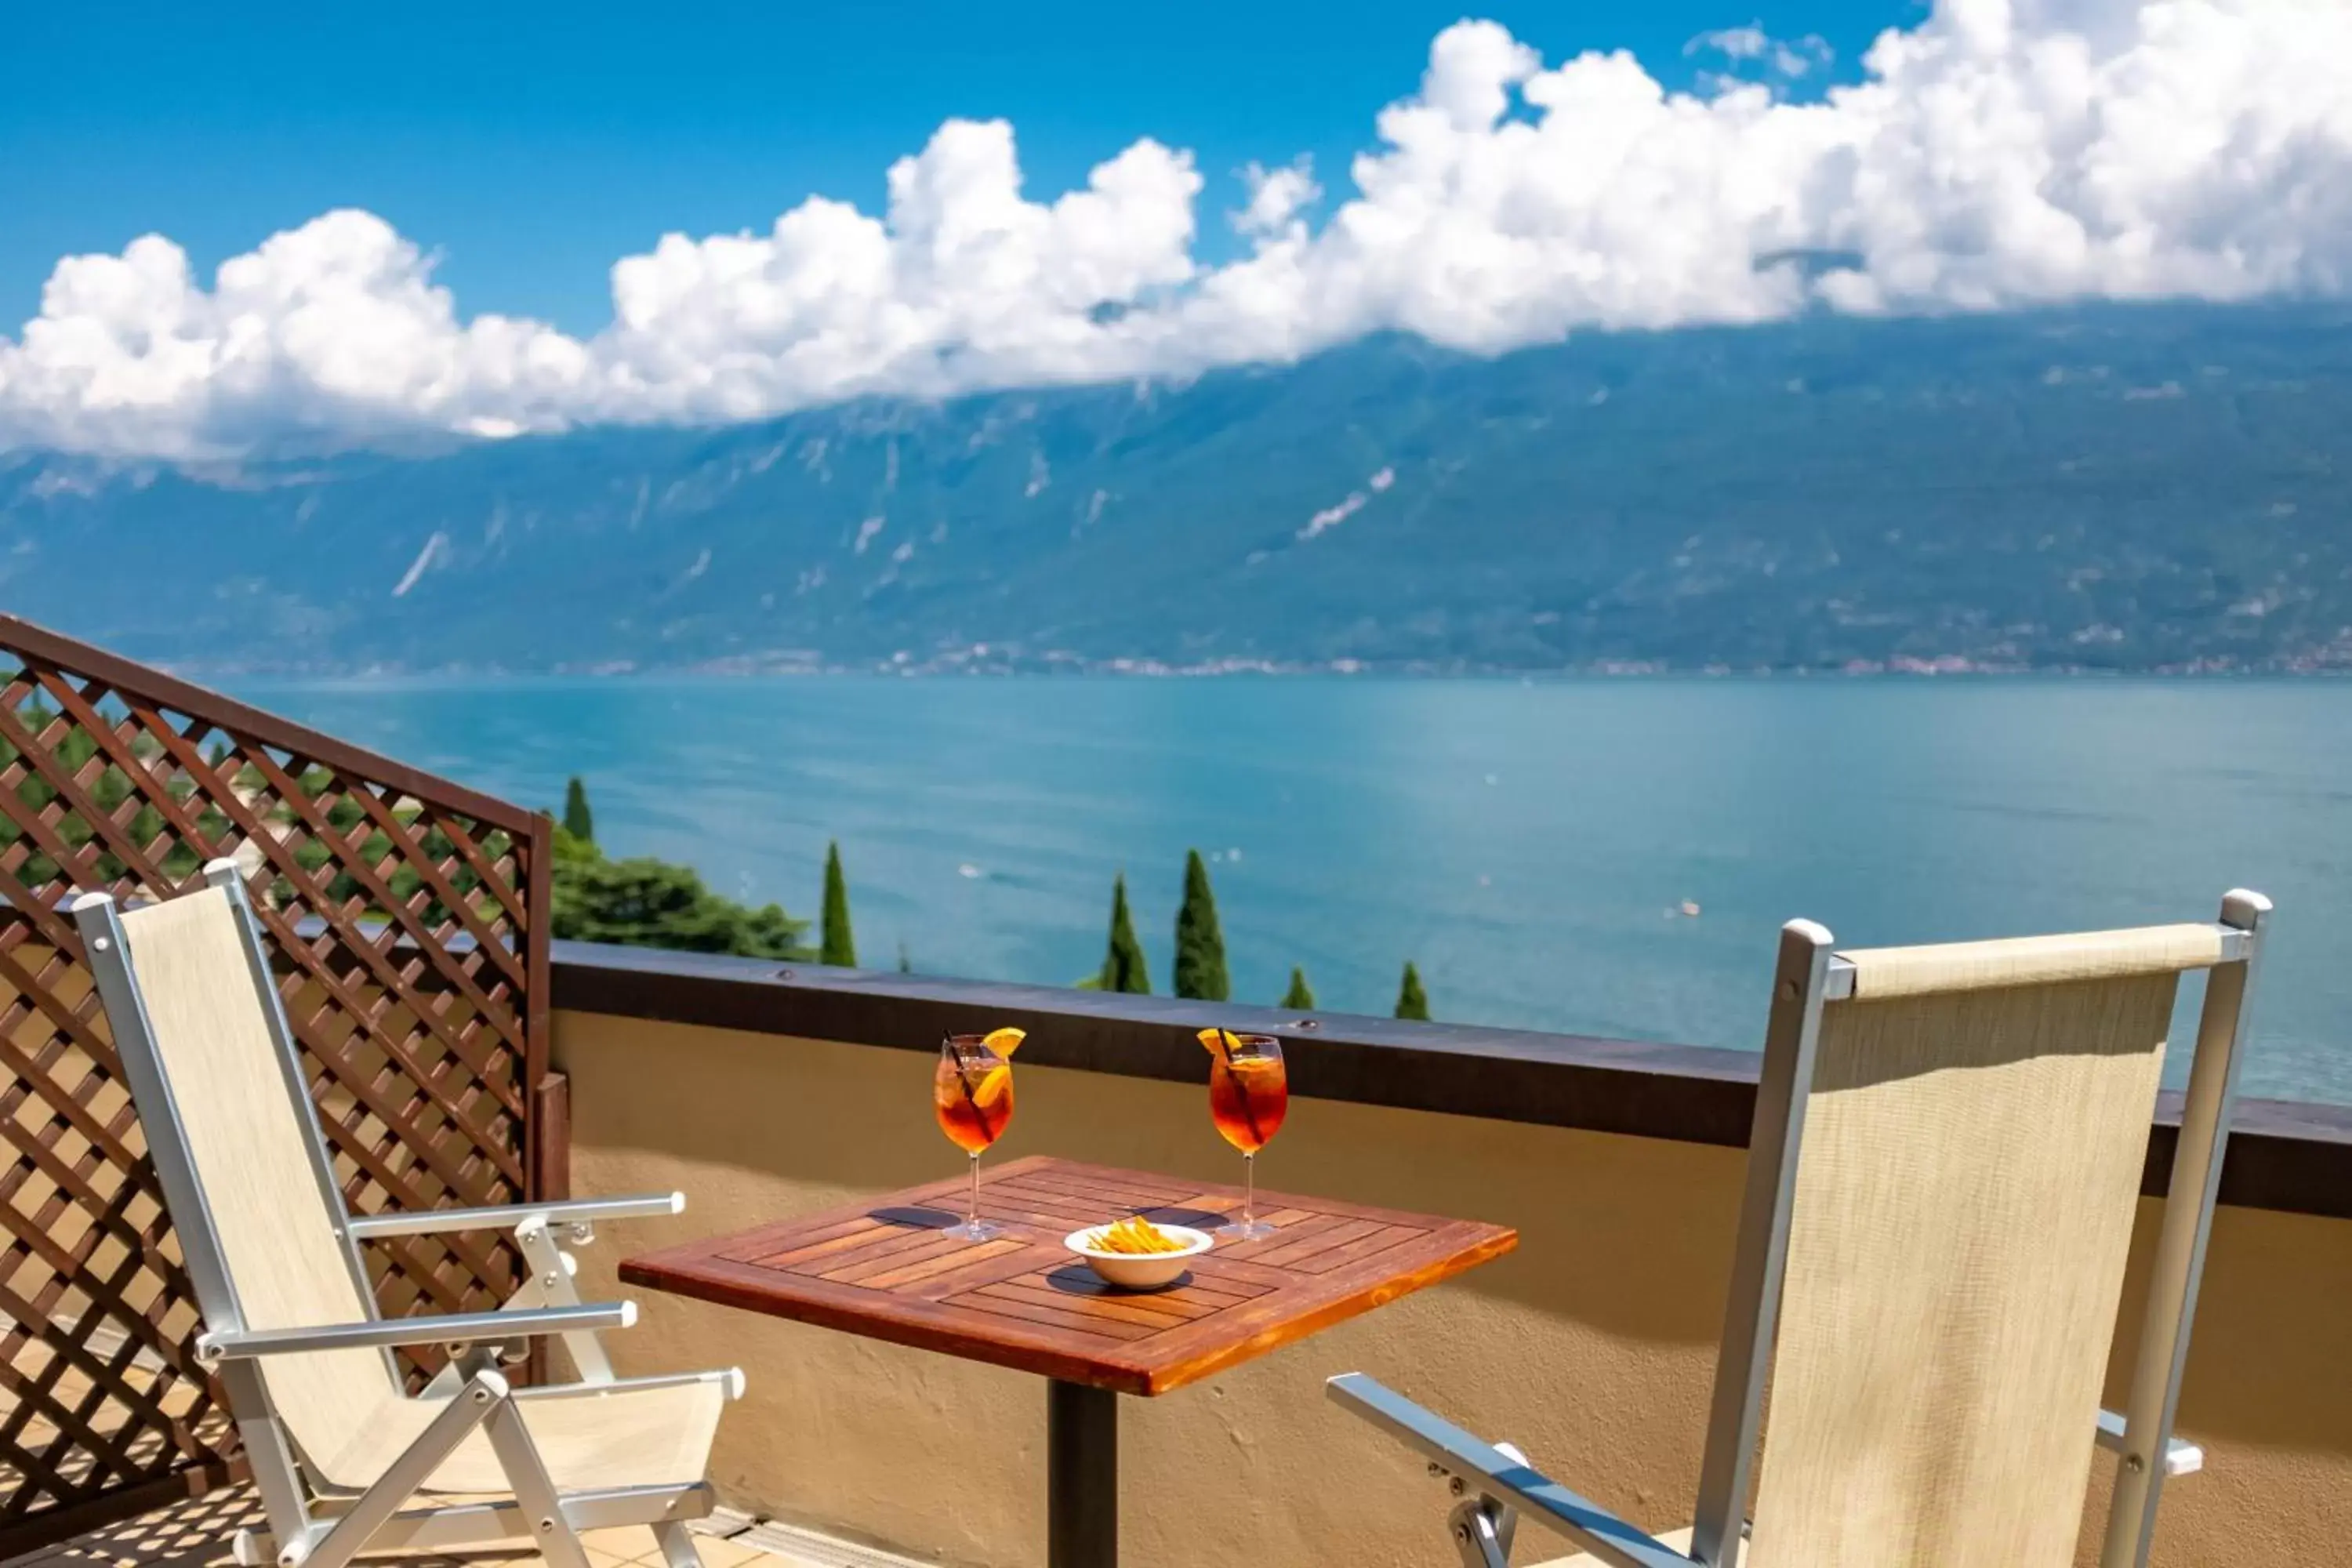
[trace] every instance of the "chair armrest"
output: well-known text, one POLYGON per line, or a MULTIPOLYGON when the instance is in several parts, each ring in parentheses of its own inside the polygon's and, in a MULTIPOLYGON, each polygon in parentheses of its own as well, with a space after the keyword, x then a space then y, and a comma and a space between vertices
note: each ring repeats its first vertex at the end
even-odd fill
POLYGON ((623 1302, 383 1320, 324 1326, 257 1331, 229 1331, 199 1334, 195 1344, 199 1360, 208 1364, 228 1360, 330 1350, 508 1342, 540 1335, 634 1326, 637 1313, 635 1302, 623 1302))
MULTIPOLYGON (((2164 1468, 2166 1478, 2174 1478, 2200 1471, 2203 1467, 2204 1455, 2200 1446, 2177 1438, 2168 1440, 2164 1468)), ((2126 1423, 2123 1414, 2102 1409, 2097 1415, 2095 1440, 2099 1447, 2116 1452, 2124 1451, 2126 1423)))
POLYGON ((420 1234, 444 1234, 490 1229, 509 1230, 534 1219, 547 1223, 590 1224, 603 1220, 675 1215, 685 1209, 685 1194, 675 1193, 617 1197, 575 1199, 501 1206, 391 1212, 351 1218, 347 1232, 355 1239, 420 1234))
POLYGON ((1454 1426, 1360 1373, 1332 1377, 1326 1385, 1328 1395, 1473 1487, 1533 1514, 1612 1568, 1695 1568, 1693 1560, 1463 1429, 1454 1426))

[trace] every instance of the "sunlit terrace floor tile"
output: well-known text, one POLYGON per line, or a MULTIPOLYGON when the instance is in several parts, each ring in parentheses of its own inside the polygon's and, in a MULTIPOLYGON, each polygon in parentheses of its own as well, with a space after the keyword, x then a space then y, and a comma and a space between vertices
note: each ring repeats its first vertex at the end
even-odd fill
MULTIPOLYGON (((180 1502, 11 1560, 0 1568, 232 1568, 232 1541, 238 1529, 264 1527, 263 1513, 250 1488, 236 1487, 180 1502)), ((830 1568, 827 1564, 745 1535, 751 1521, 740 1516, 722 1516, 695 1525, 696 1543, 707 1568, 830 1568)), ((649 1528, 639 1526, 591 1531, 582 1537, 592 1568, 663 1568, 663 1557, 649 1528)), ((493 1547, 476 1552, 371 1554, 364 1563, 384 1568, 534 1568, 543 1561, 537 1552, 493 1547)))

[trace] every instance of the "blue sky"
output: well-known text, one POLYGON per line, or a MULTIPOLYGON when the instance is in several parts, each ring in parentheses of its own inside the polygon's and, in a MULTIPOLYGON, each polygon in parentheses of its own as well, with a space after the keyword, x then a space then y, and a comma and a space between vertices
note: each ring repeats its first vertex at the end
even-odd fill
MULTIPOLYGON (((698 236, 765 227, 807 194, 824 193, 878 210, 885 170, 952 114, 1012 120, 1033 199, 1058 192, 1142 135, 1197 153, 1206 214, 1239 204, 1236 168, 1311 153, 1327 191, 1344 194, 1347 158, 1371 141, 1371 113, 1415 88, 1433 35, 1465 13, 1449 0, 1362 0, 1348 5, 1254 4, 799 5, 436 4, 394 5, 26 4, 0 10, 0 336, 31 316, 58 256, 120 249, 139 234, 161 231, 187 248, 201 278, 227 257, 335 206, 366 207, 441 258, 435 279, 454 288, 465 310, 530 314, 583 334, 610 320, 607 268, 673 229, 698 236)), ((1795 0, 1759 13, 1731 0, 1658 0, 1658 4, 1499 4, 1476 7, 1554 60, 1589 47, 1629 47, 1670 88, 1693 79, 1683 45, 1697 33, 1756 21, 1783 38, 1818 33, 1836 50, 1842 77, 1881 27, 1916 25, 1923 10, 1899 0, 1795 0)), ((1220 223, 1202 223, 1204 259, 1234 243, 1220 223)))

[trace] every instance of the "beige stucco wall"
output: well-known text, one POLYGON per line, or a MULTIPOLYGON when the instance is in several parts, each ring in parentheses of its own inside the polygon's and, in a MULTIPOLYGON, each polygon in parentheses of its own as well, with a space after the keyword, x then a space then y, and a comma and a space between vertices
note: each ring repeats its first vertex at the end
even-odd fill
MULTIPOLYGON (((1269 1187, 1503 1222, 1522 1233, 1517 1255, 1187 1391, 1122 1404, 1124 1561, 1139 1568, 1248 1563, 1267 1568, 1452 1563, 1442 1493, 1398 1447, 1323 1398, 1324 1378, 1364 1370, 1489 1437, 1515 1440, 1550 1473, 1654 1529, 1688 1522, 1744 1155, 1736 1151, 1301 1099, 1261 1164, 1269 1187)), ((751 1392, 721 1426, 713 1479, 738 1506, 955 1563, 1006 1568, 1044 1562, 1044 1386, 1034 1377, 636 1290, 642 1324, 614 1344, 624 1373, 740 1363, 751 1392)), ((614 1262, 628 1250, 738 1228, 954 1173, 958 1158, 931 1121, 925 1055, 560 1012, 555 1058, 572 1079, 573 1188, 584 1194, 683 1187, 691 1200, 682 1219, 619 1226, 582 1260, 592 1300, 615 1292, 614 1262)), ((2169 1487, 2157 1561, 2179 1568, 2314 1562, 2316 1543, 2352 1541, 2352 1224, 2230 1209, 2219 1216, 2183 1409, 2183 1433, 2209 1446, 2210 1471, 2169 1487)), ((1209 1128, 1203 1089, 1024 1065, 1003 1156, 1045 1152, 1222 1181, 1238 1179, 1238 1163, 1209 1128)), ((1531 1536, 1517 1560, 1536 1562, 1566 1547, 1531 1536)))

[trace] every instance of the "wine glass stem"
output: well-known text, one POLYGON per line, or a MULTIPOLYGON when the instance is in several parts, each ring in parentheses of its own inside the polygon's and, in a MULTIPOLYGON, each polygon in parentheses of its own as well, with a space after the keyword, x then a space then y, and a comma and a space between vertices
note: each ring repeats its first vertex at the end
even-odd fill
POLYGON ((1243 1226, 1245 1230, 1254 1226, 1255 1160, 1255 1151, 1244 1152, 1245 1179, 1245 1195, 1243 1226))
POLYGON ((970 1177, 967 1226, 969 1229, 977 1229, 978 1225, 977 1204, 977 1191, 978 1173, 981 1157, 979 1152, 969 1152, 969 1173, 970 1177))

